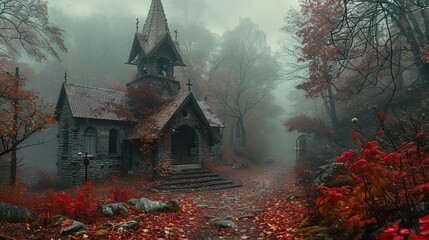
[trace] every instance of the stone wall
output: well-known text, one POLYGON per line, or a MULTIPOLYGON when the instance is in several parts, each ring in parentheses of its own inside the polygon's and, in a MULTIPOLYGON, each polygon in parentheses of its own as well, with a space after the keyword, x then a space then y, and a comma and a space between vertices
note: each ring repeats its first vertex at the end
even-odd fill
POLYGON ((94 128, 97 132, 97 150, 95 155, 89 157, 88 174, 88 179, 95 179, 107 175, 121 172, 122 163, 124 158, 124 141, 129 131, 128 127, 125 123, 112 121, 87 119, 77 119, 72 117, 70 109, 66 100, 58 120, 58 128, 57 171, 59 183, 63 185, 75 185, 83 183, 85 178, 85 167, 82 159, 85 153, 84 133, 89 128, 94 128), (109 131, 115 128, 118 132, 117 153, 109 153, 109 131), (83 153, 81 157, 77 154, 80 152, 83 153))

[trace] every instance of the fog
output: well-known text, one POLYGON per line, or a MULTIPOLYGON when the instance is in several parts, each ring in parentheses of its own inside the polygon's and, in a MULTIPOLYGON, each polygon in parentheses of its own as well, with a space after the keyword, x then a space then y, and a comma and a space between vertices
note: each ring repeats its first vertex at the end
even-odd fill
MULTIPOLYGON (((139 30, 142 29, 151 1, 131 0, 126 1, 112 0, 77 0, 73 1, 63 0, 51 0, 49 6, 51 22, 62 28, 68 52, 61 55, 62 63, 51 59, 46 62, 36 63, 23 57, 24 61, 32 66, 36 73, 35 79, 31 81, 30 86, 40 92, 41 96, 55 105, 61 85, 64 80, 64 71, 69 75, 66 81, 94 86, 105 87, 115 84, 123 84, 129 81, 136 72, 135 67, 123 64, 127 59, 136 27, 136 18, 139 18, 139 30)), ((297 6, 297 0, 270 1, 254 0, 218 0, 214 1, 202 0, 183 0, 179 1, 162 0, 171 33, 178 26, 193 23, 199 23, 211 32, 216 39, 220 39, 225 32, 230 31, 237 26, 242 18, 250 18, 266 35, 266 39, 274 57, 278 57, 280 72, 288 71, 288 63, 296 60, 278 52, 284 51, 281 46, 288 43, 289 39, 288 34, 280 30, 284 23, 284 18, 288 9, 297 6)), ((276 114, 263 116, 267 119, 267 126, 260 130, 266 133, 259 138, 264 142, 265 154, 273 156, 276 161, 280 161, 286 165, 292 165, 295 159, 295 142, 297 135, 293 133, 287 133, 281 122, 307 106, 314 106, 313 102, 306 102, 305 97, 294 88, 297 84, 296 80, 285 78, 280 74, 277 81, 277 88, 272 91, 274 102, 280 109, 276 114)), ((42 133, 38 134, 26 142, 28 144, 40 141, 49 141, 45 144, 21 150, 18 155, 23 164, 22 171, 34 173, 36 169, 56 173, 56 125, 42 133)), ((182 36, 179 30, 179 43, 182 36)))

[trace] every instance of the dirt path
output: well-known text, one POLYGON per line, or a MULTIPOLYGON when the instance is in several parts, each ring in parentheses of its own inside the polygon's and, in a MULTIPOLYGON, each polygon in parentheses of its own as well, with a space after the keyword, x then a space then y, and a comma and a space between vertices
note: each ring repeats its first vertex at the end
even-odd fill
MULTIPOLYGON (((302 198, 287 200, 292 196, 299 196, 298 190, 293 186, 294 178, 290 171, 281 166, 269 165, 235 170, 228 167, 218 167, 214 170, 231 178, 242 181, 243 187, 214 191, 199 192, 187 194, 172 194, 145 190, 135 191, 135 197, 139 198, 144 197, 153 200, 167 201, 175 199, 181 203, 181 211, 156 213, 135 212, 131 205, 128 213, 108 218, 98 215, 90 219, 79 220, 88 226, 87 230, 79 236, 67 237, 60 237, 59 232, 62 228, 52 223, 44 224, 38 223, 0 224, 0 232, 16 239, 199 239, 303 239, 296 228, 304 216, 305 210, 302 198), (131 221, 137 221, 138 225, 135 229, 119 232, 112 227, 104 227, 108 224, 122 224, 131 221)), ((127 186, 142 190, 145 183, 135 182, 127 182, 127 186)), ((109 185, 95 184, 97 191, 108 193, 109 185)))

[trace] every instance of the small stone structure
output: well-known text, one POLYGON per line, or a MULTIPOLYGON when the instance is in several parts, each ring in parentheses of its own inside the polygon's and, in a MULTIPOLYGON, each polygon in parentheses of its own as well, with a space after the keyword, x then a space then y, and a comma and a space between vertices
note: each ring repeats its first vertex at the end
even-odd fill
POLYGON ((153 0, 142 32, 136 32, 134 38, 127 64, 137 65, 137 77, 127 86, 144 87, 143 83, 161 87, 160 97, 169 100, 159 108, 158 112, 139 122, 133 121, 130 117, 127 93, 105 89, 69 83, 64 82, 57 102, 58 116, 57 114, 58 128, 57 168, 59 183, 66 185, 74 185, 81 184, 85 178, 84 155, 88 154, 89 162, 87 166, 88 178, 92 179, 111 174, 133 172, 144 172, 153 167, 160 161, 167 158, 172 158, 173 170, 201 167, 203 159, 207 156, 213 156, 218 162, 220 158, 220 144, 223 125, 211 110, 206 102, 198 102, 190 91, 184 94, 179 94, 180 84, 174 77, 174 66, 185 66, 179 51, 177 40, 173 40, 170 34, 164 11, 160 0, 153 0), (156 154, 155 159, 144 159, 140 151, 142 136, 152 135, 161 137, 156 147, 156 154), (155 123, 154 128, 148 129, 147 122, 155 123), (118 109, 124 110, 119 113, 118 109))

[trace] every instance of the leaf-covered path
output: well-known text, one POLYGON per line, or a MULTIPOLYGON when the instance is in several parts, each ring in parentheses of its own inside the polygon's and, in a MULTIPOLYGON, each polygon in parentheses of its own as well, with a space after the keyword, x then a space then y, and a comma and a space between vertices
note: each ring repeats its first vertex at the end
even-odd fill
POLYGON ((21 224, 1 224, 0 232, 17 239, 139 239, 303 239, 297 229, 305 214, 304 200, 299 197, 298 190, 293 186, 294 178, 291 171, 281 166, 270 165, 263 167, 254 167, 236 170, 225 167, 219 167, 215 170, 243 182, 243 187, 214 191, 199 192, 184 194, 172 194, 145 190, 135 191, 136 197, 144 197, 153 200, 168 201, 175 198, 180 202, 182 209, 178 212, 151 213, 135 212, 133 206, 129 207, 129 213, 109 218, 100 216, 83 223, 90 227, 86 232, 78 236, 59 237, 60 226, 55 226, 54 222, 44 225, 39 223, 21 224), (117 223, 122 224, 135 219, 139 224, 135 229, 119 232, 107 223, 117 223))

